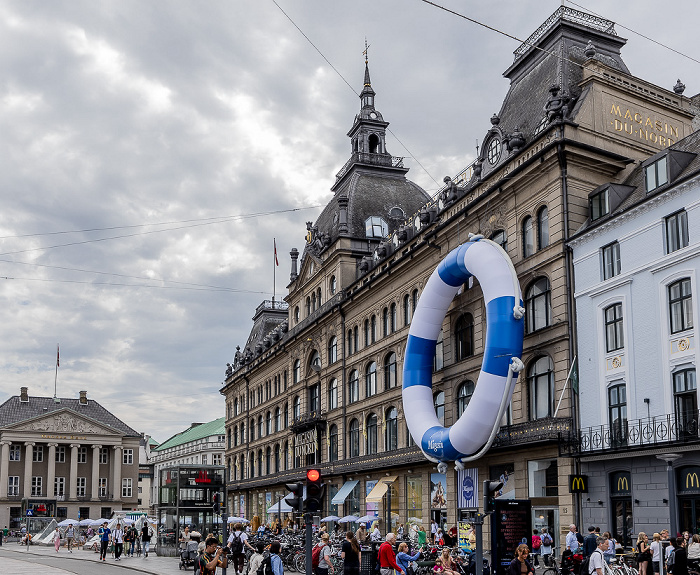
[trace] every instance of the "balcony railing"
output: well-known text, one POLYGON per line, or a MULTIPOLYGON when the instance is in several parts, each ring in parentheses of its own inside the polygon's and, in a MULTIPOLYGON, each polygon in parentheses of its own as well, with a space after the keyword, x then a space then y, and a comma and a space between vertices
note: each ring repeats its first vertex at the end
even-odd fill
POLYGON ((519 445, 536 443, 550 441, 558 441, 562 434, 566 435, 573 431, 573 423, 571 418, 566 418, 559 417, 555 418, 545 418, 508 426, 502 426, 499 430, 493 445, 494 448, 504 448, 519 445))
POLYGON ((325 427, 326 422, 326 418, 322 415, 320 411, 315 411, 302 414, 292 420, 290 427, 293 432, 296 433, 316 427, 325 427))
POLYGON ((354 152, 351 157, 341 169, 336 176, 336 182, 342 179, 342 178, 353 164, 358 163, 378 166, 393 167, 403 168, 403 157, 394 157, 389 154, 358 152, 354 152))
POLYGON ((582 429, 569 447, 571 451, 579 455, 596 454, 603 452, 631 451, 660 446, 684 444, 700 443, 699 423, 700 419, 698 411, 692 411, 658 416, 629 421, 623 420, 612 425, 606 425, 594 426, 582 429))

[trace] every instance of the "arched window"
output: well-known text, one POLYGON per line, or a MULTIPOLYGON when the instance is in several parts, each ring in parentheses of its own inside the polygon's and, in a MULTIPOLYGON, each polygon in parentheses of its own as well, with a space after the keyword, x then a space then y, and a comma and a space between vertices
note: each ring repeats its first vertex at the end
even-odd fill
POLYGON ((252 442, 255 438, 255 428, 256 430, 255 423, 255 419, 253 418, 251 418, 250 425, 249 430, 250 428, 250 438, 252 442))
POLYGON ((376 337, 377 329, 376 320, 376 316, 372 314, 370 327, 371 331, 370 333, 371 337, 371 343, 375 343, 377 338, 376 337))
POLYGON ((366 368, 366 397, 369 397, 377 393, 377 385, 376 362, 370 362, 366 368))
MULTIPOLYGON (((234 447, 238 446, 239 441, 238 440, 239 436, 238 431, 238 426, 234 426, 233 431, 233 445, 234 447)), ((229 448, 231 447, 230 443, 231 443, 229 440, 229 448)), ((230 434, 230 429, 229 432, 230 434)))
POLYGON ((503 250, 507 252, 507 235, 505 230, 498 230, 493 232, 490 238, 493 241, 503 248, 503 250))
POLYGON ((329 286, 329 290, 331 295, 335 295, 337 288, 337 281, 335 276, 333 274, 330 279, 329 286))
POLYGON ((239 406, 238 402, 238 398, 236 398, 235 397, 233 406, 234 411, 234 415, 238 415, 238 408, 239 406))
POLYGON ((348 330, 347 343, 348 352, 347 350, 348 357, 349 356, 353 354, 353 335, 352 328, 348 330))
POLYGON ((241 422, 240 427, 240 443, 243 444, 245 443, 245 423, 243 422, 241 422))
POLYGON ((359 423, 357 419, 353 419, 350 423, 349 428, 349 457, 359 457, 359 423))
POLYGON ((366 347, 370 345, 370 323, 368 319, 366 319, 364 323, 364 346, 366 347))
POLYGON ((320 308, 322 303, 322 292, 320 287, 318 287, 317 290, 316 294, 317 300, 317 304, 318 308, 320 308))
POLYGON ((397 383, 397 372, 396 355, 394 352, 390 352, 385 358, 384 365, 384 390, 396 387, 397 383))
POLYGON ((300 417, 300 409, 301 401, 299 396, 296 396, 293 401, 293 419, 296 420, 300 417))
POLYGON ((268 411, 266 417, 266 435, 270 435, 272 432, 272 415, 270 411, 268 411))
POLYGON ((537 213, 538 227, 538 249, 542 249, 548 246, 550 241, 549 239, 548 218, 548 210, 547 206, 543 206, 537 213))
POLYGON ((320 412, 320 383, 317 383, 308 388, 309 407, 308 409, 309 413, 320 412))
POLYGON ((359 349, 359 331, 358 326, 355 326, 353 332, 353 347, 356 353, 359 349))
POLYGON ((249 477, 252 478, 255 476, 255 459, 254 454, 250 454, 249 465, 249 477))
POLYGON ((404 326, 410 325, 411 318, 410 299, 409 295, 407 293, 403 299, 404 326))
POLYGON ((412 293, 412 303, 411 301, 412 307, 412 313, 415 314, 415 310, 416 310, 419 297, 418 296, 418 289, 414 289, 412 293))
POLYGON ((279 444, 276 444, 274 450, 274 472, 278 473, 281 471, 280 466, 280 448, 279 444))
POLYGON ((359 375, 357 370, 352 370, 349 375, 348 382, 348 403, 353 403, 359 401, 359 375))
POLYGON ((285 441, 282 452, 281 457, 281 471, 286 471, 287 469, 287 454, 289 453, 288 446, 288 442, 285 441))
POLYGON ((383 310, 382 315, 382 329, 384 337, 385 337, 390 334, 389 323, 389 311, 387 307, 386 306, 383 310))
POLYGON ((300 310, 299 306, 295 306, 294 311, 294 322, 297 323, 299 322, 300 318, 300 310))
POLYGON ((331 425, 329 432, 329 447, 328 458, 329 462, 334 462, 338 461, 338 429, 336 425, 331 425))
POLYGON ((669 285, 668 289, 669 299, 669 305, 670 327, 671 333, 678 333, 693 328, 692 291, 690 278, 684 278, 669 285))
POLYGON ((444 355, 443 334, 440 330, 436 344, 433 366, 433 371, 436 372, 444 368, 444 355))
POLYGON ((554 376, 552 360, 547 356, 542 356, 533 362, 528 369, 528 384, 530 395, 530 415, 532 420, 550 417, 552 412, 554 397, 554 376))
POLYGON ((606 330, 606 352, 612 352, 624 348, 623 318, 622 305, 620 302, 607 307, 604 311, 604 315, 606 330))
POLYGON ((466 408, 469 403, 474 392, 475 386, 474 381, 468 380, 463 383, 459 385, 457 393, 457 417, 459 418, 464 412, 466 408))
POLYGON ((263 452, 261 448, 258 452, 258 463, 257 461, 258 475, 262 476, 264 471, 263 462, 263 452))
POLYGON ((311 313, 312 310, 311 305, 311 298, 307 296, 306 301, 306 317, 308 317, 311 313))
POLYGON ((398 430, 397 411, 393 406, 386 410, 385 421, 386 426, 385 431, 385 451, 395 451, 398 447, 398 430))
POLYGON ((330 365, 336 362, 338 358, 337 355, 337 338, 334 336, 332 336, 329 341, 328 348, 328 361, 330 365))
POLYGON ((523 256, 526 257, 533 255, 534 251, 534 235, 532 218, 529 216, 523 220, 522 227, 523 249, 523 256))
POLYGON ((550 325, 551 319, 550 286, 547 278, 541 277, 533 282, 526 291, 525 303, 527 332, 530 333, 546 327, 550 325))
POLYGON ((311 309, 312 311, 316 311, 317 307, 317 301, 315 291, 311 296, 311 309))
POLYGON ((329 381, 328 394, 328 410, 336 409, 338 406, 338 385, 337 380, 334 378, 329 381))
POLYGON ((258 417, 258 438, 262 438, 264 435, 264 424, 262 415, 258 417))
POLYGON ((301 374, 300 369, 301 363, 299 359, 294 360, 293 369, 293 373, 292 380, 293 384, 294 384, 298 383, 301 379, 301 374))
POLYGON ((272 451, 270 447, 267 447, 265 457, 265 464, 266 474, 268 475, 273 472, 272 471, 272 451))
POLYGON ((284 407, 283 425, 283 429, 287 428, 289 425, 289 405, 287 402, 284 407))
POLYGON ((313 350, 309 359, 309 366, 314 372, 318 372, 321 367, 321 360, 319 352, 317 350, 313 350))
POLYGON ((397 313, 396 304, 392 303, 390 307, 390 321, 389 319, 390 327, 390 332, 393 333, 396 331, 397 327, 397 313))
POLYGON ((437 417, 442 426, 446 425, 445 424, 445 393, 441 391, 436 393, 434 397, 434 404, 436 412, 437 417))
POLYGON ((278 432, 282 430, 282 424, 281 411, 279 407, 277 407, 275 411, 275 432, 278 432))
POLYGON ((366 455, 376 454, 378 450, 377 441, 377 418, 376 414, 371 414, 367 417, 366 424, 366 434, 367 438, 366 449, 366 455))
MULTIPOLYGON (((232 446, 232 442, 234 446, 236 444, 233 442, 232 441, 232 431, 230 428, 228 431, 228 446, 229 450, 232 446)), ((233 430, 236 432, 237 434, 237 430, 233 430)))
POLYGON ((460 361, 474 354, 474 323, 472 315, 468 313, 466 313, 457 320, 455 330, 456 361, 460 361))

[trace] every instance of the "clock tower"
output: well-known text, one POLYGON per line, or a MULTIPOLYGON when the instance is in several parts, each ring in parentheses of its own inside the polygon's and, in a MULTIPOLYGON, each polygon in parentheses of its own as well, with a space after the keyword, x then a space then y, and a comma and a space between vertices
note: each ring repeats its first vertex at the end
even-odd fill
POLYGON ((361 157, 365 154, 377 154, 384 157, 391 157, 386 149, 385 142, 386 129, 390 123, 384 121, 382 115, 375 108, 375 91, 372 89, 367 59, 365 59, 365 71, 363 88, 360 94, 361 110, 356 116, 353 126, 347 135, 351 138, 353 155, 360 154, 360 161, 368 161, 367 157, 361 157))

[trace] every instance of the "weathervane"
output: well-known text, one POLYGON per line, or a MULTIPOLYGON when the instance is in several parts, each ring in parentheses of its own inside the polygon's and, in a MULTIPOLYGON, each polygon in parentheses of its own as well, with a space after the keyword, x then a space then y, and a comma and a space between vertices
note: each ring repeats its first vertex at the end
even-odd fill
POLYGON ((364 49, 363 54, 365 57, 365 64, 369 63, 368 62, 368 48, 371 46, 367 44, 367 40, 365 37, 365 51, 364 49))

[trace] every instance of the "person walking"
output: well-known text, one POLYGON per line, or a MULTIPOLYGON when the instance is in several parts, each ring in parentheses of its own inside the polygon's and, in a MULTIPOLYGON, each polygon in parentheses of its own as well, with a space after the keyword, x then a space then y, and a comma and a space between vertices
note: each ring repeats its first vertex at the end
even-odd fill
POLYGON ((378 558, 380 566, 380 571, 381 575, 392 575, 392 569, 401 574, 405 575, 405 573, 401 567, 396 563, 396 558, 393 546, 396 542, 396 538, 395 534, 391 532, 387 534, 385 541, 379 548, 378 558))
POLYGON ((542 540, 537 529, 533 529, 533 534, 531 538, 531 543, 532 553, 534 560, 534 564, 535 568, 539 567, 539 559, 540 549, 542 546, 542 540))
POLYGON ((248 535, 243 530, 243 525, 239 522, 234 525, 234 530, 228 538, 227 545, 229 548, 232 556, 231 559, 236 574, 239 575, 244 572, 245 552, 246 547, 254 552, 255 550, 248 541, 248 535))
POLYGON ((119 561, 123 550, 124 538, 124 532, 122 528, 120 523, 117 523, 115 530, 112 534, 112 538, 114 546, 115 561, 119 561))
POLYGON ((149 525, 147 519, 143 526, 141 531, 141 535, 142 545, 144 553, 144 558, 147 558, 150 548, 151 534, 149 525))
POLYGON ((59 551, 61 538, 61 534, 59 528, 60 527, 56 527, 54 534, 54 543, 55 549, 58 554, 59 551))
POLYGON ((321 538, 317 546, 318 561, 316 569, 317 575, 329 575, 329 571, 333 574, 333 567, 330 559, 331 555, 331 551, 328 544, 329 536, 325 531, 321 536, 321 538))
POLYGON ((583 553, 585 557, 590 557, 592 553, 596 550, 597 546, 597 538, 595 534, 595 527, 591 525, 588 529, 588 534, 585 538, 583 542, 583 553))
POLYGON ((250 556, 249 562, 248 571, 250 575, 255 575, 262 562, 264 558, 263 552, 265 547, 263 543, 256 543, 256 551, 250 556))
POLYGON ((65 534, 66 539, 67 543, 67 548, 69 553, 72 553, 72 547, 75 534, 75 532, 72 523, 70 523, 67 528, 65 534))
POLYGON ((108 527, 108 522, 104 520, 102 527, 99 528, 98 532, 100 543, 100 556, 99 560, 106 561, 106 556, 111 536, 111 531, 108 527))
POLYGON ((574 524, 570 524, 569 528, 569 532, 566 537, 566 547, 573 553, 578 549, 579 543, 577 535, 577 526, 574 524))
POLYGON ((515 553, 515 557, 511 562, 509 568, 509 575, 534 575, 534 568, 528 559, 529 551, 529 547, 523 543, 518 546, 515 553))
POLYGON ((283 563, 279 555, 281 550, 281 543, 275 539, 270 545, 270 559, 273 575, 284 575, 284 568, 283 563))
POLYGON ((552 537, 548 532, 548 528, 542 528, 541 533, 541 545, 540 554, 542 555, 544 566, 551 566, 552 562, 552 556, 553 548, 552 550, 553 541, 552 537))
POLYGON ((343 543, 341 549, 341 557, 343 560, 343 575, 359 575, 361 558, 361 550, 360 545, 351 530, 346 533, 346 539, 343 543))
POLYGON ((580 574, 583 575, 605 575, 605 565, 604 552, 608 547, 608 540, 602 536, 596 537, 596 549, 591 553, 588 568, 588 574, 580 574))

